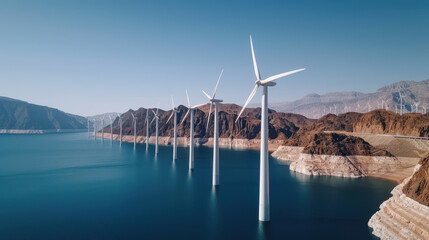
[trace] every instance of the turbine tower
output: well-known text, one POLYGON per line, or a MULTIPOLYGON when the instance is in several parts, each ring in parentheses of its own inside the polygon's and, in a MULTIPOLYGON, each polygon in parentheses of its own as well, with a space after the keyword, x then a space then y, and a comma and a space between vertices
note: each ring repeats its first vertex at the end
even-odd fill
POLYGON ((120 146, 122 146, 122 119, 120 115, 118 114, 117 114, 119 119, 120 133, 120 146))
POLYGON ((102 121, 101 127, 102 129, 102 141, 104 144, 104 120, 105 116, 103 114, 103 117, 101 121, 102 121))
POLYGON ((153 121, 156 120, 156 136, 155 153, 155 157, 158 153, 158 131, 159 117, 158 112, 159 114, 159 108, 158 106, 156 112, 152 110, 152 111, 154 115, 154 117, 152 121, 151 120, 151 125, 153 121))
POLYGON ((136 136, 137 138, 136 133, 136 129, 137 117, 134 117, 136 116, 132 113, 131 113, 133 120, 133 127, 134 139, 133 144, 134 142, 134 148, 136 148, 136 136))
POLYGON ((113 123, 111 115, 109 115, 110 123, 110 143, 113 144, 113 125, 112 127, 113 123))
POLYGON ((269 169, 268 146, 268 87, 277 85, 273 81, 280 78, 305 70, 305 68, 300 69, 287 72, 275 75, 262 80, 260 74, 256 60, 253 48, 252 38, 250 36, 250 41, 253 63, 256 79, 255 86, 239 114, 237 118, 236 123, 239 118, 248 104, 252 99, 261 85, 263 88, 262 98, 261 121, 261 138, 260 161, 260 173, 259 196, 259 221, 270 221, 269 187, 269 169))
POLYGON ((150 126, 149 121, 149 109, 148 107, 145 120, 146 126, 146 151, 148 151, 149 145, 149 124, 150 126))
POLYGON ((88 139, 90 139, 90 121, 91 120, 87 119, 88 133, 88 139))
POLYGON ((172 113, 168 119, 167 122, 168 123, 170 119, 174 116, 174 136, 173 153, 173 161, 177 159, 177 109, 175 108, 173 96, 171 96, 172 104, 172 113))
POLYGON ((417 114, 418 112, 418 108, 420 104, 420 102, 415 102, 415 108, 416 106, 415 111, 417 114))
POLYGON ((93 125, 94 131, 93 129, 94 133, 94 139, 96 142, 97 137, 96 139, 96 119, 94 119, 93 125))
POLYGON ((399 92, 400 98, 400 114, 402 117, 403 111, 403 98, 401 92, 399 92))
POLYGON ((208 118, 206 130, 208 133, 208 128, 210 120, 211 113, 213 105, 215 105, 214 126, 214 134, 213 155, 213 171, 212 182, 213 186, 215 186, 219 185, 219 153, 218 140, 219 136, 218 121, 218 104, 224 100, 216 99, 215 98, 215 97, 218 85, 223 73, 223 68, 220 74, 216 85, 212 96, 211 96, 204 91, 202 91, 207 98, 208 98, 211 103, 208 118))
POLYGON ((203 105, 205 104, 198 105, 191 107, 191 106, 187 90, 186 89, 186 94, 188 106, 188 110, 183 119, 181 123, 182 125, 189 113, 191 114, 190 117, 190 135, 189 154, 189 170, 192 170, 194 167, 194 110, 198 107, 203 105))

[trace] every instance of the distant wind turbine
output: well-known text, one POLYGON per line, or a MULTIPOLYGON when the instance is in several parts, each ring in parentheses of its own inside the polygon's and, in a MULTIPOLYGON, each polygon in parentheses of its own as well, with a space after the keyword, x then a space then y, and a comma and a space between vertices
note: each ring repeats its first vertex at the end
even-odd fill
POLYGON ((192 107, 191 106, 187 90, 186 89, 186 94, 188 106, 188 110, 183 119, 181 123, 182 125, 189 113, 191 114, 190 117, 190 134, 189 153, 189 170, 192 170, 194 167, 194 110, 198 107, 204 105, 204 104, 197 105, 192 107))
POLYGON ((110 143, 113 144, 113 122, 112 117, 113 116, 109 115, 110 123, 110 143))
POLYGON ((418 108, 420 104, 420 102, 415 102, 415 112, 418 113, 418 108))
POLYGON ((149 126, 150 128, 149 124, 150 126, 149 119, 149 109, 148 107, 146 114, 145 123, 146 121, 146 151, 148 151, 149 145, 149 126))
POLYGON ((96 119, 94 119, 93 125, 94 131, 93 129, 94 133, 94 140, 96 141, 97 140, 96 133, 96 119))
POLYGON ((219 153, 218 140, 219 136, 218 121, 218 104, 224 100, 216 99, 215 100, 216 93, 220 79, 221 79, 223 72, 223 68, 220 74, 212 96, 211 96, 204 91, 202 91, 207 98, 208 98, 211 103, 208 117, 206 130, 208 133, 208 128, 210 120, 211 113, 213 105, 215 105, 214 124, 214 134, 213 155, 213 171, 212 182, 213 186, 215 186, 219 185, 219 153))
POLYGON ((87 121, 88 131, 88 139, 90 139, 90 121, 88 117, 87 121))
POLYGON ((120 115, 118 114, 117 114, 119 119, 120 133, 120 146, 122 146, 122 119, 120 115))
POLYGON ((172 113, 168 119, 167 122, 167 124, 174 115, 174 120, 173 118, 174 124, 174 130, 173 137, 174 135, 173 152, 173 160, 176 160, 177 158, 177 109, 175 108, 173 96, 171 96, 172 104, 172 113))
POLYGON ((101 121, 103 122, 101 122, 102 134, 102 141, 104 144, 104 119, 105 117, 104 114, 101 121))
POLYGON ((137 134, 136 129, 137 117, 132 113, 131 112, 132 117, 133 129, 134 138, 133 142, 134 144, 134 148, 136 148, 136 139, 137 137, 136 132, 137 134))
POLYGON ((159 134, 158 131, 159 117, 158 112, 159 114, 159 108, 158 106, 156 112, 152 110, 153 114, 154 114, 154 118, 153 119, 151 122, 151 125, 154 120, 155 120, 156 124, 156 138, 155 151, 155 155, 159 154, 158 153, 158 138, 159 134))
POLYGON ((262 80, 260 74, 256 60, 251 35, 250 37, 250 42, 253 62, 254 70, 256 77, 255 86, 239 114, 236 121, 236 123, 246 107, 252 99, 261 85, 263 87, 262 98, 261 121, 261 138, 260 161, 260 174, 259 197, 259 221, 270 221, 269 187, 269 169, 268 146, 268 86, 275 86, 276 84, 274 80, 299 72, 305 70, 305 68, 300 69, 287 72, 275 75, 262 80))

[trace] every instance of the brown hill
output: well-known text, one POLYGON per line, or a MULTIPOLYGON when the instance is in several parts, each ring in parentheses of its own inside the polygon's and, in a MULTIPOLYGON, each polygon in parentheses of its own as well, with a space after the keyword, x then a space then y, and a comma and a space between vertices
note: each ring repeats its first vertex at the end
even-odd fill
POLYGON ((389 152, 378 148, 374 147, 364 140, 358 137, 351 136, 347 136, 342 134, 332 133, 315 133, 310 135, 310 142, 306 144, 303 153, 315 154, 324 155, 339 155, 343 156, 352 155, 377 156, 393 156, 389 152))
MULTIPOLYGON (((252 139, 260 137, 260 108, 250 108, 245 110, 241 118, 236 122, 237 115, 242 107, 234 104, 221 104, 219 108, 219 135, 223 138, 237 138, 252 139)), ((296 114, 278 113, 269 109, 269 139, 284 140, 288 138, 299 129, 299 127, 304 126, 315 121, 296 114)), ((206 129, 207 125, 207 118, 210 105, 208 104, 202 106, 194 111, 195 137, 199 137, 204 138, 213 137, 214 114, 212 113, 208 129, 206 129)), ((137 124, 137 134, 140 136, 146 136, 146 126, 144 122, 147 110, 142 107, 136 111, 130 110, 122 114, 123 122, 123 135, 132 135, 133 133, 131 112, 136 115, 138 119, 137 124)), ((160 110, 159 131, 159 136, 172 136, 174 127, 172 119, 168 123, 166 122, 173 111, 164 111, 160 110)), ((182 105, 178 107, 177 119, 178 117, 178 137, 189 136, 189 117, 181 124, 180 124, 188 109, 182 105)), ((113 134, 119 134, 118 118, 113 122, 113 134)), ((155 123, 151 123, 149 132, 152 137, 155 133, 155 123)), ((152 120, 153 114, 150 110, 148 119, 152 120)), ((110 125, 104 131, 110 131, 110 125)))
POLYGON ((402 135, 409 136, 425 137, 429 137, 429 113, 427 114, 410 113, 408 114, 400 115, 390 111, 380 110, 376 110, 365 114, 363 114, 359 120, 353 123, 353 132, 363 133, 382 134, 402 135))
POLYGON ((408 183, 404 186, 403 191, 404 194, 418 202, 426 206, 429 206, 429 156, 420 160, 421 167, 416 171, 408 183))

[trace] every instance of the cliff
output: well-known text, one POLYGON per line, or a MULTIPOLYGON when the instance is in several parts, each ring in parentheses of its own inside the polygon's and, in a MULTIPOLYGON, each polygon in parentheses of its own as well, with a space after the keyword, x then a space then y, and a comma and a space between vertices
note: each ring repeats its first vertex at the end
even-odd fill
POLYGON ((418 170, 414 173, 410 180, 406 183, 403 189, 403 193, 408 197, 424 205, 429 207, 429 156, 424 158, 419 162, 420 166, 418 170))
POLYGON ((400 184, 392 190, 392 197, 380 205, 380 210, 373 215, 367 224, 373 229, 373 234, 382 239, 429 239, 429 206, 421 203, 427 203, 426 199, 428 194, 427 187, 428 178, 427 174, 428 170, 427 162, 427 158, 420 162, 424 165, 418 164, 415 168, 415 173, 406 179, 400 184))

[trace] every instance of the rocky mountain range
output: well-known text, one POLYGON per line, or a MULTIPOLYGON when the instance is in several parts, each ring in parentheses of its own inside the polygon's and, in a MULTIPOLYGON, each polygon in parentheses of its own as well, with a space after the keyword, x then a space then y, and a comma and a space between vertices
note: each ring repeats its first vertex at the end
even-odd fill
POLYGON ((62 130, 66 131, 68 130, 87 129, 86 118, 68 113, 52 108, 33 104, 23 101, 5 97, 0 97, 0 129, 7 131, 8 130, 56 130, 54 131, 62 130))
POLYGON ((309 118, 319 118, 329 113, 338 114, 348 112, 368 112, 375 109, 384 109, 396 112, 400 112, 401 104, 400 95, 402 95, 402 104, 404 113, 415 112, 416 110, 421 113, 425 113, 429 107, 429 80, 419 81, 420 82, 410 81, 402 81, 385 86, 372 93, 350 92, 339 92, 329 93, 321 95, 317 94, 309 94, 298 100, 291 102, 276 103, 270 104, 270 107, 280 112, 289 112, 303 115, 309 118))

